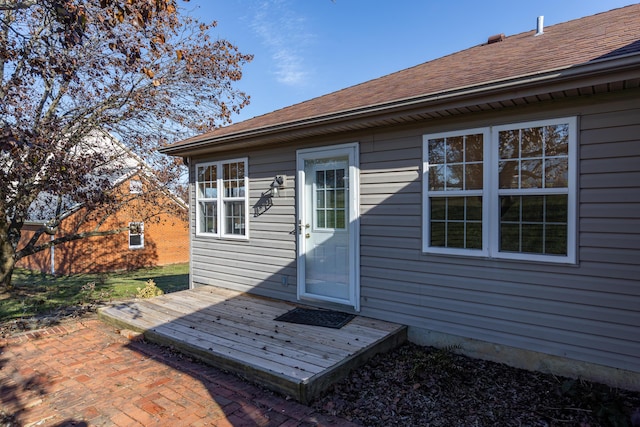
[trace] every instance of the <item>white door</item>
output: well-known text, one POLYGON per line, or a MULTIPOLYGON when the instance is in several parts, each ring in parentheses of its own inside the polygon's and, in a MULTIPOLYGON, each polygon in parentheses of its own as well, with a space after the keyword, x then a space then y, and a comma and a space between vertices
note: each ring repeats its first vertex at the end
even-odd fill
POLYGON ((358 144, 343 145, 298 151, 297 165, 298 171, 297 201, 298 223, 298 297, 328 301, 351 306, 359 311, 359 263, 358 144))

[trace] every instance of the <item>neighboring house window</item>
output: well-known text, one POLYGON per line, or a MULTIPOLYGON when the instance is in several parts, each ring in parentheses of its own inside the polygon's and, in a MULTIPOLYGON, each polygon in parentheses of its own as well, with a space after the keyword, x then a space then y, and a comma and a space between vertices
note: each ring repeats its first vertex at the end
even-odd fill
POLYGON ((131 194, 138 194, 142 193, 142 182, 139 180, 130 180, 129 183, 129 190, 131 194))
POLYGON ((247 158, 221 162, 205 163, 196 165, 196 220, 197 234, 234 238, 246 238, 248 230, 248 193, 247 158))
POLYGON ((129 249, 137 249, 144 248, 144 222, 130 222, 129 225, 129 249))
POLYGON ((423 141, 424 181, 424 205, 423 250, 427 252, 567 263, 575 263, 576 215, 576 118, 541 121, 437 134, 425 135, 423 141))

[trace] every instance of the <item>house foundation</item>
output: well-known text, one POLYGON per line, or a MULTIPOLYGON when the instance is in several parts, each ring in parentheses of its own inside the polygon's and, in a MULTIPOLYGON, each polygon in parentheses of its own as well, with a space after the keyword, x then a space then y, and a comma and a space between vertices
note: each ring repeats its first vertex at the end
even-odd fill
POLYGON ((409 326, 407 332, 409 341, 419 345, 428 346, 439 348, 456 347, 455 352, 470 357, 505 364, 517 368, 549 374, 600 383, 613 387, 636 391, 640 391, 640 372, 629 371, 544 353, 463 337, 455 335, 437 332, 422 328, 409 326))

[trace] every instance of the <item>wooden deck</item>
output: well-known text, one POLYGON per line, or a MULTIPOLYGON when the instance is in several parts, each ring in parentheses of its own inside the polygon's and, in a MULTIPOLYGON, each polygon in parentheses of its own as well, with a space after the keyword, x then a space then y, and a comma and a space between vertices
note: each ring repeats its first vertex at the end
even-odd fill
POLYGON ((99 315, 102 319, 119 327, 143 332, 146 339, 162 344, 173 346, 210 364, 235 373, 306 404, 317 397, 333 383, 347 375, 350 370, 362 364, 376 353, 388 351, 406 340, 406 326, 358 316, 340 329, 335 329, 282 322, 273 319, 295 308, 294 304, 210 286, 206 286, 149 299, 133 300, 100 309, 99 315))

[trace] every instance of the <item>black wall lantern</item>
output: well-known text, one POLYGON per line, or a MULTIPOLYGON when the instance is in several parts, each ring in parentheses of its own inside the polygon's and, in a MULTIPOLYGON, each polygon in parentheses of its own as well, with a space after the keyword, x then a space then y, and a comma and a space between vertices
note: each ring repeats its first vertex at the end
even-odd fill
POLYGON ((280 175, 276 175, 273 181, 270 185, 271 193, 272 196, 279 197, 279 194, 280 190, 284 189, 285 185, 285 181, 284 176, 280 175))

